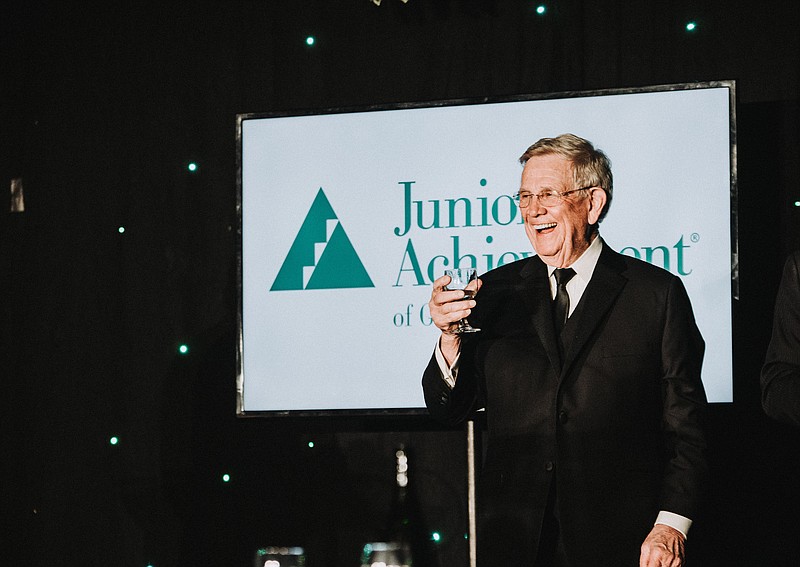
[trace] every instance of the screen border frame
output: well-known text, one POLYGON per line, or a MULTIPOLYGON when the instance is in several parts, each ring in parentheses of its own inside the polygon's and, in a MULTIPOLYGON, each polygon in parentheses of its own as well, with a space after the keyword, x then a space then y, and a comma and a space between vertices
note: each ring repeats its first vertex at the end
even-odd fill
MULTIPOLYGON (((730 215, 731 310, 734 301, 739 299, 737 137, 736 110, 736 80, 713 81, 681 83, 578 91, 569 91, 507 96, 452 99, 412 102, 401 102, 370 105, 302 109, 268 112, 242 113, 236 114, 236 205, 237 239, 236 264, 237 273, 236 382, 236 417, 297 417, 301 418, 322 417, 405 417, 428 416, 427 408, 394 408, 291 410, 244 410, 244 350, 243 317, 243 217, 242 205, 243 187, 242 173, 243 163, 243 122, 255 119, 278 118, 417 109, 440 107, 486 105, 492 104, 649 93, 720 88, 727 88, 729 93, 730 215)), ((733 405, 734 401, 719 403, 723 405, 733 405)), ((736 324, 732 321, 731 332, 736 324)))

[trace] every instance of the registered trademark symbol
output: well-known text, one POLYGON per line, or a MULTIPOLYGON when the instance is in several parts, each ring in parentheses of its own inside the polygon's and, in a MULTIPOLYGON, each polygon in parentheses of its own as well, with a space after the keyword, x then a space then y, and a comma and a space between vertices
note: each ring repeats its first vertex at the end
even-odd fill
POLYGON ((691 241, 694 243, 695 243, 699 242, 700 238, 700 235, 697 233, 692 233, 690 237, 691 241))

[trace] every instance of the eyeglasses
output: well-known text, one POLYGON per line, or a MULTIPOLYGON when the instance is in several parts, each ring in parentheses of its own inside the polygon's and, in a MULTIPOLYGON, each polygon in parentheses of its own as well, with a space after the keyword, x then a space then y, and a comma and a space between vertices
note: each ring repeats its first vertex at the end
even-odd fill
POLYGON ((570 194, 590 189, 592 187, 585 187, 577 189, 563 192, 543 191, 537 194, 526 192, 519 192, 512 197, 520 208, 525 208, 529 206, 532 198, 536 198, 541 206, 549 207, 556 206, 562 203, 565 197, 570 194))

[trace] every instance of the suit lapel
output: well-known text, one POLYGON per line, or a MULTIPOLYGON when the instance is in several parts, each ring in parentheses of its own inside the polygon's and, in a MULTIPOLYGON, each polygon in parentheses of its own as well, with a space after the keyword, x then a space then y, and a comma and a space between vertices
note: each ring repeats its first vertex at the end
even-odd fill
POLYGON ((561 373, 561 358, 552 317, 551 294, 546 265, 536 256, 526 262, 520 273, 521 280, 520 285, 520 292, 531 316, 531 323, 534 331, 538 336, 545 350, 556 375, 561 373))
POLYGON ((580 353, 589 341, 606 314, 616 301, 617 298, 628 280, 620 274, 625 266, 618 253, 612 250, 605 244, 589 284, 580 300, 576 313, 580 316, 569 328, 564 330, 573 334, 566 353, 561 375, 563 377, 568 372, 580 353))

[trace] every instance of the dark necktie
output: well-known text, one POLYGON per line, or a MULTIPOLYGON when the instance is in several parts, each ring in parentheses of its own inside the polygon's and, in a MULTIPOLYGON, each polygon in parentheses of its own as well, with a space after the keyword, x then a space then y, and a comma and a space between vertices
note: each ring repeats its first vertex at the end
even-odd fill
POLYGON ((556 295, 554 301, 554 318, 557 334, 560 334, 564 327, 568 316, 570 301, 566 286, 570 279, 575 276, 575 271, 571 268, 556 268, 554 274, 557 285, 556 295))

